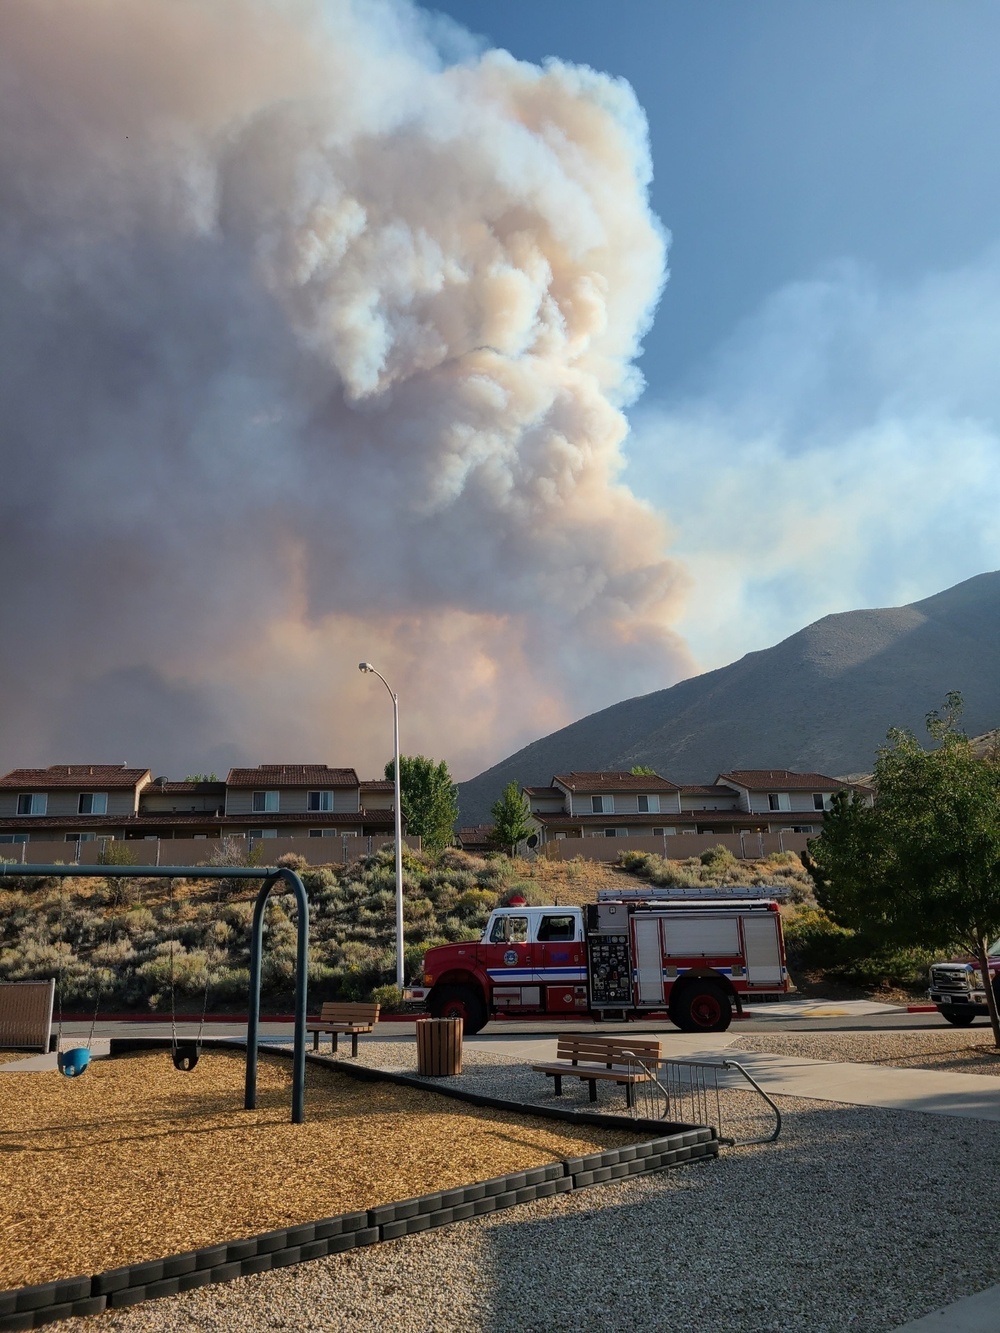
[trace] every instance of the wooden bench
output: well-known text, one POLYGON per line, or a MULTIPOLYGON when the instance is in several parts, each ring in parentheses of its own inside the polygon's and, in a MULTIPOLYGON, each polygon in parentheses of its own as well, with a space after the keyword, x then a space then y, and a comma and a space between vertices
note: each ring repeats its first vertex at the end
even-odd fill
POLYGON ((319 1019, 310 1021, 306 1030, 314 1035, 313 1051, 319 1051, 320 1034, 330 1034, 332 1053, 338 1053, 338 1035, 350 1035, 352 1042, 352 1056, 356 1058, 358 1051, 358 1035, 371 1033, 378 1019, 380 1007, 379 1003, 323 1002, 319 1019))
POLYGON ((636 1083, 646 1081, 650 1076, 638 1067, 632 1056, 647 1062, 658 1060, 660 1056, 660 1041, 656 1038, 603 1037, 589 1034, 559 1036, 557 1048, 558 1063, 531 1065, 532 1069, 554 1079, 554 1091, 556 1096, 562 1095, 562 1080, 569 1075, 588 1082, 591 1103, 597 1101, 597 1081, 604 1080, 625 1086, 627 1107, 633 1107, 633 1088, 636 1083))

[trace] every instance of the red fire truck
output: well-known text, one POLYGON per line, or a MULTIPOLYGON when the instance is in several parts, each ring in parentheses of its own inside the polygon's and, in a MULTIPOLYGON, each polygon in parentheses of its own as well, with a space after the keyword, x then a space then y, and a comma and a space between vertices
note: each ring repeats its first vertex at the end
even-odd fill
POLYGON ((465 1033, 476 1033, 496 1014, 586 1014, 605 1019, 621 1019, 662 1012, 684 1031, 723 1031, 748 998, 776 999, 790 989, 778 903, 785 890, 720 888, 703 894, 673 890, 600 891, 597 903, 579 907, 513 905, 493 910, 480 941, 451 944, 429 949, 423 961, 423 986, 408 988, 407 998, 424 1002, 434 1017, 463 1017, 465 1033))

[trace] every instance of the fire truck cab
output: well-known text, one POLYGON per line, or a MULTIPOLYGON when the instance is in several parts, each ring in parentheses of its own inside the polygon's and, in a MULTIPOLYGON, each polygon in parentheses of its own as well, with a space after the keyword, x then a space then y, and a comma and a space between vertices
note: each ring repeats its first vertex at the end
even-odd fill
POLYGON ((578 1014, 613 1019, 665 1011, 677 1026, 688 1031, 721 1031, 729 1026, 734 1008, 740 1013, 745 997, 775 998, 789 989, 777 902, 754 894, 677 895, 676 891, 628 891, 599 893, 597 903, 581 907, 519 905, 494 909, 480 941, 440 946, 426 952, 422 987, 408 989, 408 998, 424 1001, 433 1017, 462 1016, 467 1034, 479 1031, 494 1014, 578 1014))

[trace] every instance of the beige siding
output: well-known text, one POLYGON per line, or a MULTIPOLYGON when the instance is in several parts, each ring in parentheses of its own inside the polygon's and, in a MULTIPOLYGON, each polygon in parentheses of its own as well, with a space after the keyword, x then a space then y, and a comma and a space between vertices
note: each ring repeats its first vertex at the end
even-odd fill
MULTIPOLYGON (((681 801, 681 809, 685 812, 693 812, 701 810, 730 810, 737 811, 741 808, 736 792, 732 792, 732 799, 700 796, 682 796, 681 801)), ((672 807, 675 812, 677 807, 675 802, 672 807)))
POLYGON ((768 798, 770 794, 776 794, 787 799, 781 803, 780 810, 802 813, 811 813, 820 814, 815 809, 813 803, 813 793, 800 791, 784 792, 776 788, 774 793, 751 793, 751 812, 756 813, 776 813, 771 810, 768 798))
POLYGON ((394 796, 392 792, 373 792, 364 794, 363 801, 364 807, 369 810, 393 809, 393 804, 394 796))
MULTIPOLYGON (((265 788, 256 790, 277 790, 279 794, 279 813, 308 813, 308 788, 265 788)), ((262 817, 268 812, 252 811, 253 788, 232 788, 227 791, 226 802, 226 813, 235 815, 256 814, 262 817)), ((333 813, 352 813, 360 810, 359 788, 333 788, 333 813)))
POLYGON ((200 795, 190 796, 183 794, 152 794, 147 792, 142 795, 140 805, 142 813, 154 814, 176 812, 187 813, 193 810, 199 812, 213 812, 224 804, 224 796, 213 797, 200 795))
POLYGON ((252 813, 252 790, 248 788, 231 788, 227 790, 225 808, 227 814, 242 815, 252 813))
MULTIPOLYGON (((135 794, 132 788, 107 790, 95 787, 87 788, 48 790, 46 815, 54 817, 78 817, 80 794, 84 792, 98 792, 103 790, 107 797, 107 815, 127 815, 135 812, 135 794)), ((17 799, 22 792, 5 793, 0 804, 0 815, 17 816, 17 799)), ((44 794, 44 789, 32 789, 33 793, 40 790, 44 794)))
POLYGON ((547 798, 531 797, 529 801, 531 812, 550 813, 561 813, 568 807, 568 801, 556 798, 547 798))

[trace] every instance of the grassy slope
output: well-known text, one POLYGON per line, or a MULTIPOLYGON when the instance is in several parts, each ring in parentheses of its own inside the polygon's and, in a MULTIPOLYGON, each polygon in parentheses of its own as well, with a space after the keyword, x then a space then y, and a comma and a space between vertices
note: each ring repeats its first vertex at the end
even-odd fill
MULTIPOLYGON (((170 1012, 172 990, 178 1012, 200 1011, 209 978, 212 1010, 242 1010, 247 992, 251 917, 257 884, 238 881, 222 886, 206 882, 120 881, 128 901, 115 900, 113 886, 101 880, 24 880, 0 887, 0 981, 60 976, 64 1007, 84 1011, 100 1000, 101 1009, 170 1012)), ((452 849, 439 855, 406 855, 404 889, 407 978, 418 976, 426 948, 449 941, 478 938, 490 910, 515 890, 537 904, 581 905, 595 901, 598 890, 663 884, 788 884, 792 896, 784 912, 797 982, 823 985, 826 959, 844 960, 845 939, 813 907, 809 882, 800 864, 788 854, 759 863, 736 863, 728 856, 682 862, 632 855, 625 868, 601 862, 483 859, 452 849)), ((394 864, 389 851, 346 868, 302 869, 311 904, 310 985, 312 998, 366 998, 394 974, 394 864)), ((270 1005, 284 1005, 291 997, 295 954, 294 898, 275 894, 268 909, 264 962, 264 993, 270 1005)), ((840 966, 839 981, 869 990, 898 979, 881 959, 872 972, 840 966)))

